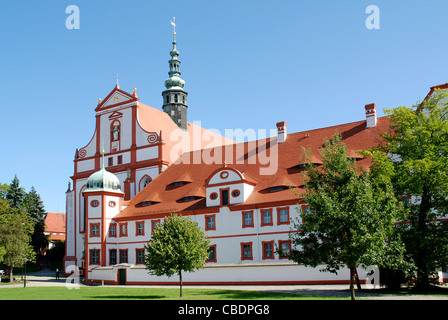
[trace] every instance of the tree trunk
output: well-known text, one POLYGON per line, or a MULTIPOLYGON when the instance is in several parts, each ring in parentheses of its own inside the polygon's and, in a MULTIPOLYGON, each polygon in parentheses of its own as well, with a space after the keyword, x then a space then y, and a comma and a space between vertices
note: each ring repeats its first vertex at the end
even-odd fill
POLYGON ((180 288, 180 297, 184 296, 183 295, 182 280, 182 272, 183 271, 179 270, 179 274, 180 288))
POLYGON ((9 282, 12 283, 13 281, 13 268, 14 267, 10 266, 8 272, 9 282))
POLYGON ((350 268, 350 290, 351 300, 355 300, 355 296, 354 283, 354 268, 350 268))

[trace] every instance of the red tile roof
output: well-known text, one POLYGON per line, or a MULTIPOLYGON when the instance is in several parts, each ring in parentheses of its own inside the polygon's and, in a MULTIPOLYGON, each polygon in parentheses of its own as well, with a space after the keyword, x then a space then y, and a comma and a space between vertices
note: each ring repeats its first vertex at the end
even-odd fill
POLYGON ((50 238, 52 241, 59 240, 65 240, 66 224, 66 216, 64 213, 60 213, 48 212, 45 218, 46 232, 50 234, 50 238))
POLYGON ((229 206, 230 210, 248 207, 270 206, 274 203, 298 203, 298 196, 288 189, 272 192, 267 188, 277 186, 292 186, 299 194, 303 191, 299 165, 306 163, 303 150, 311 149, 311 158, 314 163, 322 163, 318 149, 324 145, 324 140, 329 139, 337 132, 342 135, 343 141, 347 147, 347 156, 359 159, 357 163, 360 167, 367 168, 371 165, 369 159, 363 159, 357 151, 372 148, 382 142, 381 134, 390 131, 389 120, 384 117, 380 117, 375 127, 366 128, 366 120, 308 131, 288 134, 286 141, 278 144, 276 138, 272 138, 268 141, 258 140, 256 145, 250 142, 235 144, 225 147, 216 147, 185 153, 179 161, 172 165, 156 178, 144 189, 128 202, 128 206, 116 216, 117 220, 135 219, 159 217, 175 212, 192 213, 198 210, 218 211, 218 207, 206 208, 205 183, 212 173, 225 165, 241 172, 245 180, 255 184, 253 191, 244 203, 229 206), (274 151, 278 146, 278 166, 274 173, 266 175, 261 173, 260 169, 269 169, 270 163, 263 164, 262 158, 265 147, 267 152, 274 151), (138 204, 145 201, 152 201, 156 204, 139 208, 138 204), (190 201, 181 201, 186 196, 196 196, 200 198, 190 201), (171 185, 177 181, 187 181, 185 185, 178 186, 171 185), (213 163, 203 157, 209 155, 218 160, 213 163), (227 151, 232 150, 232 157, 227 151), (201 163, 193 163, 199 159, 201 163), (244 147, 244 153, 239 152, 244 147))

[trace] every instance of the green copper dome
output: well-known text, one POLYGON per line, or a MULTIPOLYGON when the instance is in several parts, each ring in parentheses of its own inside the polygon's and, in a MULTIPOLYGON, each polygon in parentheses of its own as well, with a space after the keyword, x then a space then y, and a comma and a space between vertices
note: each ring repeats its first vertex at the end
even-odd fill
POLYGON ((119 180, 114 174, 107 171, 103 167, 102 169, 94 173, 88 178, 87 183, 87 187, 85 191, 86 192, 102 191, 121 192, 121 185, 119 180))
POLYGON ((168 61, 170 66, 169 77, 165 82, 165 86, 168 90, 179 89, 183 89, 185 82, 184 80, 180 78, 180 65, 181 61, 178 59, 179 53, 179 52, 176 47, 176 42, 174 38, 173 44, 173 48, 171 52, 170 50, 170 54, 172 58, 168 61))

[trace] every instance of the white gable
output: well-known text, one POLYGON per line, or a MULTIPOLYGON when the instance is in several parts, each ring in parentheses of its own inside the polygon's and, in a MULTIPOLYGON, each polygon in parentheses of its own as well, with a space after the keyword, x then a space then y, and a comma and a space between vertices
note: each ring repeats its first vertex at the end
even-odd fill
POLYGON ((233 170, 223 168, 223 169, 215 173, 210 179, 208 183, 208 185, 218 184, 231 182, 242 181, 242 175, 233 170))

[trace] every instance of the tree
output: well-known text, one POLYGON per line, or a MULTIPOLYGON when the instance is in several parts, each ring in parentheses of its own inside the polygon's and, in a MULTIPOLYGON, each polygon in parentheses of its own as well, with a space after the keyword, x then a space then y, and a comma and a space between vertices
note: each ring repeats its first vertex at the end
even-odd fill
POLYGON ((20 187, 19 184, 20 184, 19 180, 16 174, 10 185, 6 193, 6 199, 11 207, 14 208, 22 208, 23 203, 25 196, 25 192, 24 188, 20 187))
POLYGON ((30 234, 32 234, 34 228, 34 224, 30 218, 19 208, 11 208, 7 202, 0 198, 0 248, 3 248, 4 254, 2 263, 9 267, 9 280, 12 281, 12 271, 14 267, 19 267, 23 266, 25 257, 32 263, 35 259, 35 254, 32 247, 29 243, 30 239, 30 234))
POLYGON ((9 187, 9 185, 7 184, 0 183, 0 199, 5 199, 6 201, 6 195, 8 191, 9 187))
POLYGON ((390 265, 400 262, 403 249, 399 242, 387 243, 393 231, 393 224, 399 213, 397 200, 385 173, 378 170, 373 174, 358 169, 356 161, 348 158, 346 154, 346 147, 341 141, 341 135, 336 134, 330 141, 326 140, 324 147, 319 150, 324 164, 320 167, 312 164, 309 159, 307 168, 304 172, 305 192, 302 196, 303 200, 309 205, 309 210, 300 213, 301 221, 296 222, 295 227, 299 232, 292 232, 290 236, 294 244, 290 259, 300 264, 315 267, 322 264, 326 265, 325 271, 336 273, 344 266, 350 270, 350 286, 351 298, 355 300, 354 285, 354 272, 359 265, 368 266, 377 266, 390 265))
POLYGON ((191 272, 204 267, 205 261, 208 257, 209 240, 207 239, 204 231, 198 227, 197 223, 188 218, 184 218, 176 214, 172 214, 170 217, 166 218, 165 222, 157 227, 152 236, 152 239, 145 246, 146 251, 145 258, 145 264, 150 273, 159 276, 166 275, 170 277, 178 273, 180 285, 180 296, 182 297, 183 293, 182 288, 182 271, 191 272))
POLYGON ((32 187, 30 192, 25 195, 24 200, 24 207, 25 211, 29 217, 33 220, 34 224, 34 231, 31 238, 31 241, 36 253, 47 247, 48 242, 47 238, 44 234, 45 228, 45 220, 44 220, 46 213, 44 206, 39 194, 38 195, 34 187, 32 187))
POLYGON ((386 115, 391 119, 391 133, 383 135, 387 144, 377 147, 376 152, 382 152, 384 156, 376 160, 376 166, 392 165, 394 169, 391 178, 396 194, 411 200, 404 222, 397 225, 397 230, 406 245, 406 253, 407 261, 415 265, 416 270, 416 289, 426 290, 430 287, 430 283, 436 281, 437 277, 436 269, 448 260, 448 226, 445 220, 448 209, 448 106, 447 102, 448 94, 444 91, 437 90, 421 104, 417 104, 412 107, 401 107, 385 110, 386 115))

